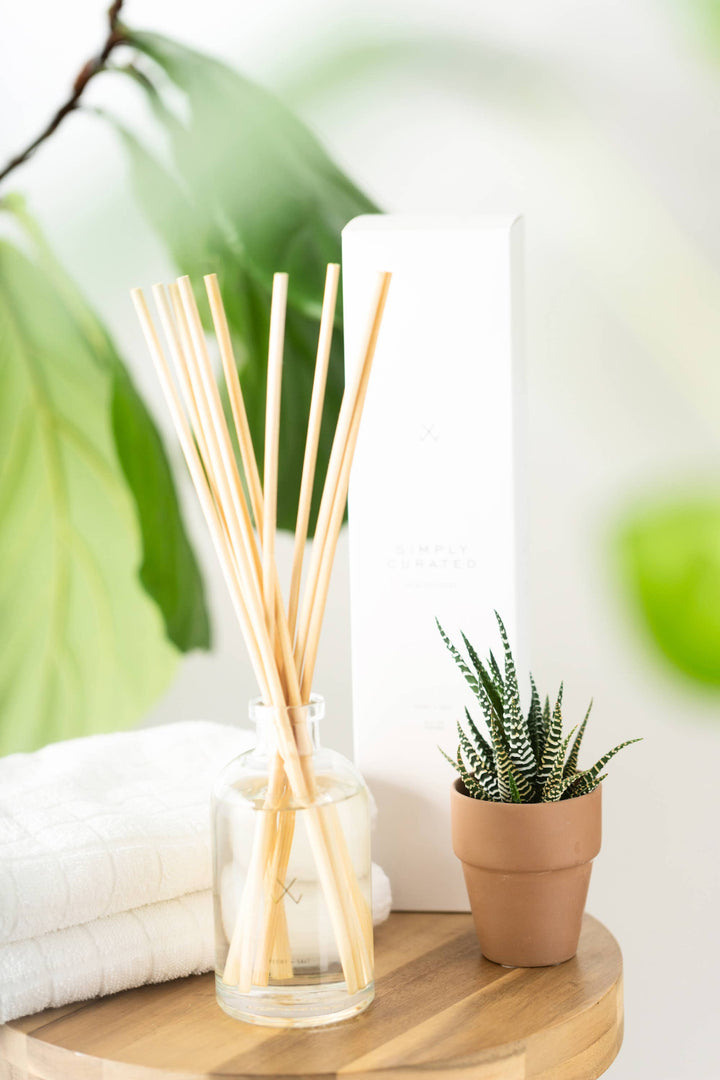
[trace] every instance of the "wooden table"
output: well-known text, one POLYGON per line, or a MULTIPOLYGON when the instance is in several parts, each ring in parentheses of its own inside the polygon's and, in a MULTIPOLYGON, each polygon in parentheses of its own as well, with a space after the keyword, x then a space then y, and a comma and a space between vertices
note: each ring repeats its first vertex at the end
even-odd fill
POLYGON ((367 1013, 329 1029, 285 1031, 232 1021, 216 1005, 211 974, 141 988, 23 1018, 0 1027, 0 1079, 5 1080, 185 1080, 275 1077, 317 1080, 346 1075, 354 1080, 531 1080, 593 1080, 606 1070, 620 1049, 623 1028, 622 957, 614 937, 596 920, 586 915, 578 957, 555 968, 506 970, 481 958, 469 915, 396 913, 377 932, 377 996, 367 1013))

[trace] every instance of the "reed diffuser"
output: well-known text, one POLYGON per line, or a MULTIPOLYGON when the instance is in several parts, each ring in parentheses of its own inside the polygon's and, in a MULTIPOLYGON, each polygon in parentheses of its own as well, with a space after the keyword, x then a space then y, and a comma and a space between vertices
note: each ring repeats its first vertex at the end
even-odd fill
POLYGON ((260 479, 217 276, 204 278, 240 455, 239 469, 190 279, 153 287, 153 296, 175 373, 174 378, 143 294, 138 288, 131 294, 241 627, 261 693, 250 709, 257 724, 257 748, 229 765, 219 779, 214 796, 214 836, 218 1002, 229 1014, 252 1022, 296 1026, 333 1022, 363 1010, 373 998, 373 956, 367 790, 355 768, 339 755, 320 750, 316 729, 323 712, 322 699, 310 693, 333 561, 345 510, 351 466, 391 274, 379 274, 353 379, 344 391, 326 474, 309 564, 302 576, 340 269, 332 263, 327 272, 301 482, 287 610, 274 558, 282 369, 288 276, 274 274, 268 355, 264 468, 260 479))

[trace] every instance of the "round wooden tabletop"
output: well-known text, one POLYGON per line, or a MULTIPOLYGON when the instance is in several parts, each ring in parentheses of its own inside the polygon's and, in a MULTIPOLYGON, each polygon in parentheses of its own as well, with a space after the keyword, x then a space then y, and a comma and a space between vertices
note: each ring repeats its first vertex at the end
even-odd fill
POLYGON ((593 1080, 606 1070, 621 1047, 623 1024, 621 951, 611 934, 596 920, 586 915, 578 956, 554 968, 506 969, 481 958, 469 914, 394 913, 376 932, 377 997, 365 1014, 333 1027, 292 1031, 252 1026, 228 1018, 215 1003, 213 976, 204 975, 137 989, 19 1019, 0 1027, 0 1078, 15 1080, 199 1080, 205 1078, 301 1077, 308 1080, 350 1076, 355 1080, 423 1077, 427 1080, 593 1080))

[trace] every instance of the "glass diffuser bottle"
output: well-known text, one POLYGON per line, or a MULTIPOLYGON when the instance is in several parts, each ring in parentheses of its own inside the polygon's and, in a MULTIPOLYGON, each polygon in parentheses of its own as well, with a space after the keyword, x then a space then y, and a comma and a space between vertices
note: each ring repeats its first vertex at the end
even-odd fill
POLYGON ((318 727, 324 715, 324 699, 314 695, 309 705, 286 708, 312 797, 298 801, 286 778, 279 780, 284 763, 278 751, 275 709, 257 700, 250 703, 250 717, 256 727, 256 747, 233 760, 220 774, 214 788, 212 806, 217 999, 222 1008, 233 1017, 257 1024, 293 1027, 318 1026, 348 1018, 366 1009, 374 995, 371 899, 370 810, 368 790, 356 768, 340 754, 319 746, 318 727))

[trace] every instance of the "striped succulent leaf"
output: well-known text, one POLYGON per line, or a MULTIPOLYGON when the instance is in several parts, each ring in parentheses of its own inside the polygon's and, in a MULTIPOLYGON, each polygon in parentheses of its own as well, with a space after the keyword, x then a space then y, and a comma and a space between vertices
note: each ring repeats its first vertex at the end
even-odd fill
POLYGON ((506 748, 501 727, 498 719, 494 714, 491 718, 490 728, 493 747, 493 752, 498 786, 499 802, 512 802, 512 793, 509 780, 511 764, 509 755, 506 748))
POLYGON ((525 717, 521 711, 519 695, 517 691, 517 685, 515 679, 507 678, 505 685, 504 718, 504 726, 507 737, 510 756, 516 771, 520 773, 532 783, 535 779, 537 770, 537 764, 532 747, 525 717))
POLYGON ((458 746, 457 761, 457 767, 467 791, 476 798, 488 801, 495 801, 496 795, 493 794, 493 786, 494 776, 483 772, 482 768, 475 773, 465 769, 460 748, 458 746))
POLYGON ((538 772, 537 779, 539 786, 544 787, 550 777, 562 739, 562 704, 563 686, 561 683, 556 704, 549 725, 546 736, 543 754, 538 772))
POLYGON ((514 767, 498 719, 494 716, 491 730, 493 739, 494 755, 498 785, 499 802, 532 802, 535 797, 534 787, 526 777, 514 767))
POLYGON ((504 684, 504 676, 491 649, 489 652, 489 667, 492 673, 494 679, 499 689, 502 689, 504 684))
POLYGON ((641 740, 636 738, 623 742, 615 747, 604 755, 589 769, 581 771, 575 778, 577 785, 571 784, 569 789, 573 797, 580 793, 586 793, 596 787, 599 782, 598 778, 606 764, 622 749, 641 740))
POLYGON ((511 770, 508 776, 511 793, 511 801, 514 803, 522 803, 523 801, 520 795, 517 784, 516 784, 512 770, 511 770))
POLYGON ((474 774, 480 767, 485 767, 485 763, 482 756, 476 749, 458 721, 457 726, 459 744, 470 767, 470 769, 474 774))
POLYGON ((564 791, 563 784, 563 770, 565 757, 568 747, 577 727, 575 727, 565 738, 559 748, 549 776, 542 789, 541 796, 541 801, 546 802, 558 801, 561 797, 564 791))
POLYGON ((594 702, 591 700, 586 713, 571 749, 564 767, 563 776, 566 778, 573 776, 578 772, 578 759, 579 751, 582 740, 594 702))
POLYGON ((481 764, 471 773, 473 777, 481 787, 488 798, 493 801, 499 801, 499 788, 497 778, 493 770, 489 770, 481 764))
POLYGON ((503 700, 503 726, 506 734, 510 756, 516 773, 520 773, 532 784, 535 778, 537 767, 526 721, 521 709, 517 674, 505 627, 499 615, 495 611, 504 651, 505 663, 505 682, 503 700))
POLYGON ((462 631, 461 635, 472 664, 475 670, 479 682, 483 687, 498 715, 502 720, 503 700, 502 688, 498 687, 466 636, 462 631))
POLYGON ((606 777, 606 773, 594 779, 586 779, 584 774, 580 773, 570 780, 563 798, 576 798, 589 793, 599 786, 606 777))
POLYGON ((468 666, 459 651, 451 641, 436 617, 436 624, 442 639, 470 688, 476 697, 480 698, 480 687, 478 679, 468 666))
POLYGON ((458 722, 459 744, 469 762, 474 776, 491 799, 497 799, 499 795, 492 749, 480 733, 472 720, 468 710, 466 708, 466 717, 470 728, 471 736, 466 734, 458 722))
POLYGON ((468 794, 475 798, 482 800, 490 801, 490 797, 485 791, 483 787, 466 769, 461 756, 460 749, 458 748, 457 760, 453 760, 441 747, 437 747, 442 755, 458 773, 468 794))
POLYGON ((541 763, 544 746, 544 732, 541 702, 534 679, 531 673, 530 677, 531 691, 531 700, 527 720, 528 731, 536 763, 541 763))
POLYGON ((544 749, 544 744, 547 738, 551 723, 551 709, 549 697, 546 695, 542 713, 543 751, 544 749))
POLYGON ((493 768, 493 753, 492 748, 480 731, 474 721, 467 707, 465 707, 465 715, 471 737, 479 753, 485 757, 487 766, 491 771, 493 768))

